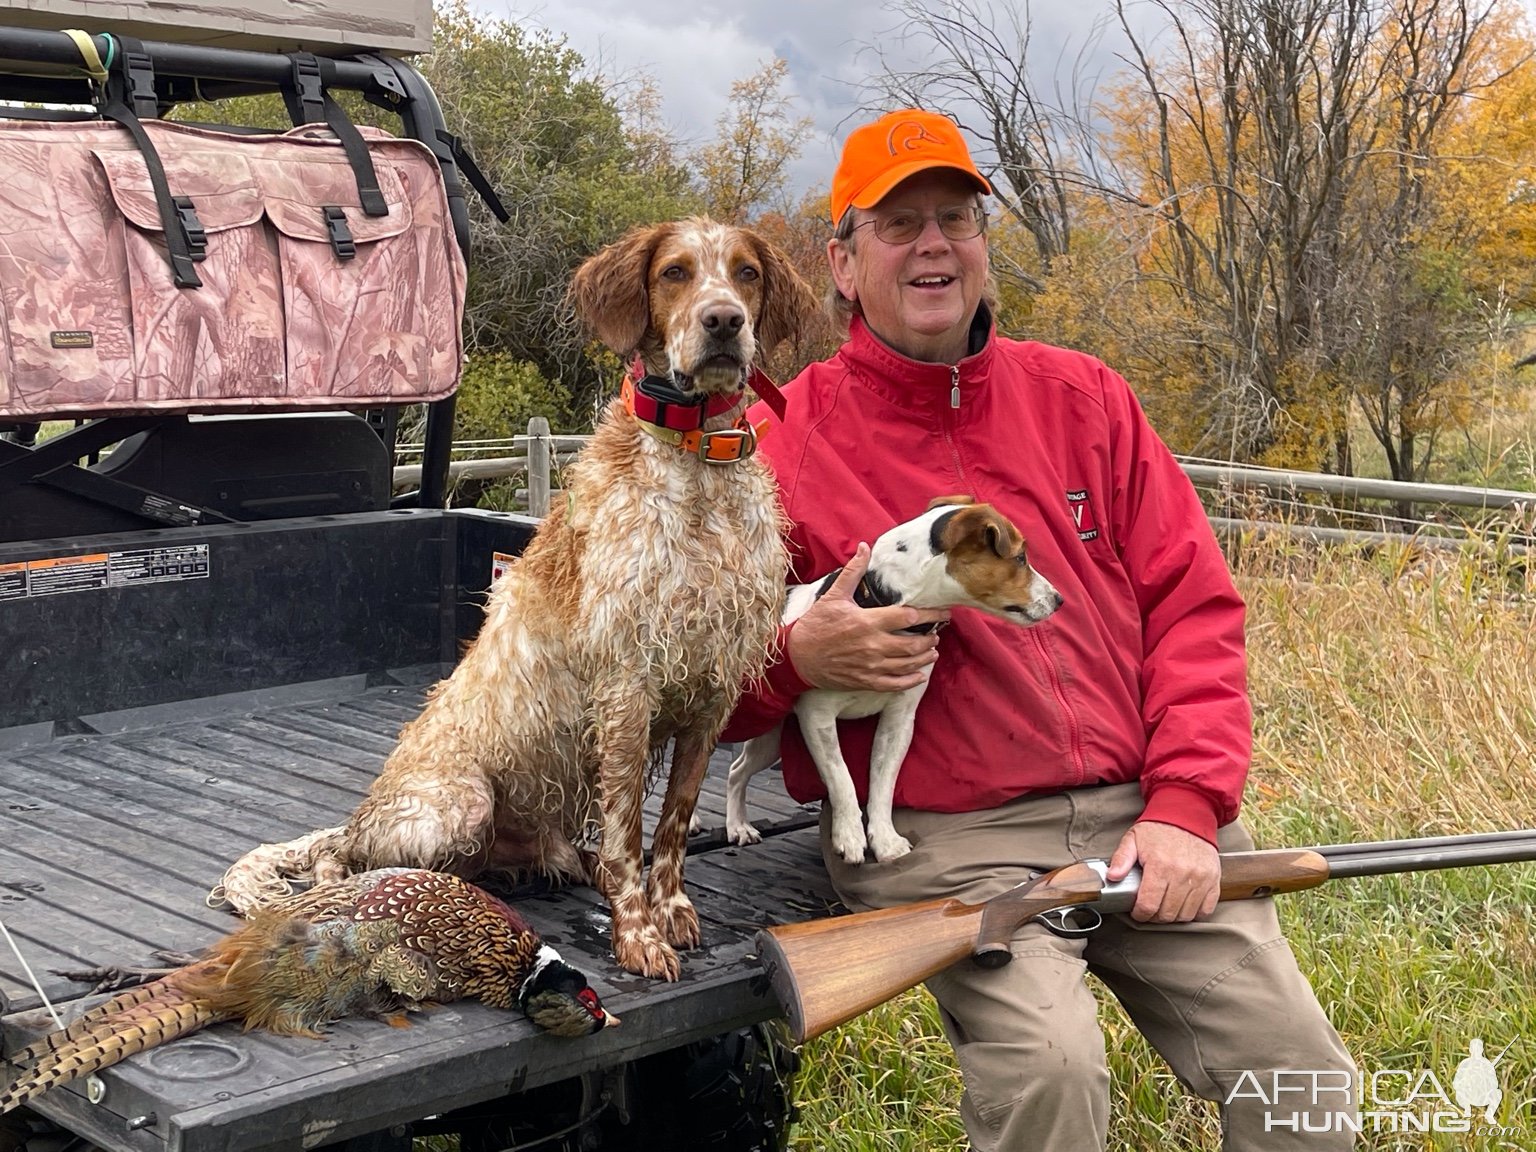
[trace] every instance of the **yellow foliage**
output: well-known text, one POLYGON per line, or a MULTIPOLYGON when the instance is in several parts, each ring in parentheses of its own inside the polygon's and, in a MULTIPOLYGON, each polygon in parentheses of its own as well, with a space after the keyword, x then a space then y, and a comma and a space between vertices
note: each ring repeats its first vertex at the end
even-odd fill
MULTIPOLYGON (((1096 143, 1117 178, 1114 187, 1079 193, 1073 208, 1073 251, 1049 270, 1048 285, 1013 316, 1016 327, 1098 355, 1132 381, 1163 437, 1176 449, 1300 468, 1345 466, 1358 404, 1402 468, 1421 474, 1429 448, 1475 418, 1492 379, 1510 381, 1512 312, 1536 307, 1536 44, 1523 10, 1514 0, 1495 0, 1454 70, 1436 55, 1455 33, 1447 11, 1406 0, 1362 48, 1358 107, 1329 88, 1336 69, 1321 38, 1301 64, 1306 79, 1282 99, 1262 51, 1228 74, 1214 34, 1194 16, 1175 52, 1146 62, 1158 88, 1136 71, 1101 89, 1096 143), (1354 116, 1347 138, 1325 133, 1341 105, 1354 116), (1348 145, 1335 165, 1321 161, 1328 149, 1348 145)), ((1028 259, 1027 238, 999 228, 992 242, 1020 265, 1028 259)), ((1004 314, 1023 301, 1018 289, 1007 289, 1004 314)))

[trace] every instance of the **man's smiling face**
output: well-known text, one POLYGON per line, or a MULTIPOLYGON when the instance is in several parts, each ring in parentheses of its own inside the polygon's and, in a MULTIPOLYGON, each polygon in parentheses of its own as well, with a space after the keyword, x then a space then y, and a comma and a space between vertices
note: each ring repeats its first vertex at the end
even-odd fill
POLYGON ((935 219, 942 209, 975 203, 975 182, 957 170, 937 168, 921 172, 897 185, 874 209, 854 209, 859 228, 851 241, 832 240, 828 252, 834 281, 844 296, 857 302, 870 329, 893 349, 915 360, 952 364, 965 357, 970 323, 977 310, 989 269, 985 233, 960 242, 946 238, 935 219), (914 213, 925 218, 918 238, 903 244, 889 244, 875 235, 874 221, 897 211, 914 213))

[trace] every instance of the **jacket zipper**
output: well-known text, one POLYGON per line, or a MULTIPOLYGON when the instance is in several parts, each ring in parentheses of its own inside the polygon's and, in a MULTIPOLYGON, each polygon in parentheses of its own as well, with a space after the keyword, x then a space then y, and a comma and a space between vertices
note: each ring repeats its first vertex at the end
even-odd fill
MULTIPOLYGON (((1086 775, 1079 722, 1068 699, 1055 662, 1040 635, 1034 629, 1027 629, 1027 633, 1047 672, 1052 692, 1056 702, 1066 720, 1068 728, 1070 757, 1074 775, 1074 785, 1081 784, 1086 775)), ((955 423, 952 419, 946 425, 944 434, 958 475, 963 483, 968 483, 952 430, 955 423)), ((951 378, 950 405, 952 412, 960 408, 960 365, 950 365, 951 378)))
POLYGON ((1048 650, 1042 637, 1033 629, 1028 629, 1027 634, 1044 664, 1047 671, 1053 695, 1067 722, 1070 754, 1074 775, 1073 786, 1081 785, 1086 775, 1086 767, 1082 750, 1081 735, 1078 720, 1065 692, 1055 661, 1048 650))
MULTIPOLYGON (((953 464, 961 484, 968 488, 969 486, 953 432, 956 420, 952 419, 944 423, 944 438, 949 448, 953 464)), ((960 368, 957 364, 951 366, 951 382, 950 407, 952 411, 957 411, 960 403, 960 388, 959 384, 960 368)))

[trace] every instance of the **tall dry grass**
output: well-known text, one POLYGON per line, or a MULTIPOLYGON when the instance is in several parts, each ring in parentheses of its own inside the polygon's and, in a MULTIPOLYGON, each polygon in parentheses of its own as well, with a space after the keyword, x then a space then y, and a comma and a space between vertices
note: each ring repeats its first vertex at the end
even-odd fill
MULTIPOLYGON (((1261 847, 1536 827, 1536 571, 1512 563, 1495 540, 1446 557, 1400 549, 1373 553, 1249 540, 1235 550, 1234 567, 1249 604, 1250 678, 1256 713, 1256 753, 1244 816, 1261 847)), ((1471 1037, 1484 1037, 1490 1056, 1511 1045, 1499 1067, 1505 1098, 1501 1121, 1516 1131, 1496 1136, 1366 1134, 1358 1147, 1378 1152, 1418 1149, 1536 1149, 1536 932, 1529 919, 1536 900, 1536 865, 1505 866, 1339 882, 1281 899, 1282 923, 1325 1008, 1362 1069, 1426 1068, 1447 1087, 1471 1037)), ((954 1109, 961 1087, 929 997, 918 990, 810 1045, 794 1147, 802 1152, 963 1151, 967 1146, 954 1109)), ((1183 1093, 1102 986, 1097 986, 1113 1077, 1111 1149, 1184 1152, 1219 1149, 1215 1110, 1183 1093)))

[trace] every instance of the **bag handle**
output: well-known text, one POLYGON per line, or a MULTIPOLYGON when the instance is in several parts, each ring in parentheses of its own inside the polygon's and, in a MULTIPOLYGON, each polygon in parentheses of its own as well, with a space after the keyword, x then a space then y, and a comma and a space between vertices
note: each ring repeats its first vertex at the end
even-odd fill
POLYGON ((293 65, 289 82, 283 86, 282 92, 289 116, 295 126, 323 120, 342 145, 357 182, 359 199, 365 214, 371 217, 388 216, 390 211, 383 196, 367 144, 344 110, 329 94, 328 88, 335 76, 335 62, 318 58, 313 53, 298 52, 286 54, 293 65))
POLYGON ((152 59, 138 38, 115 36, 120 49, 110 69, 101 110, 103 116, 120 124, 129 132, 143 157, 151 183, 166 241, 168 257, 175 285, 180 288, 194 288, 203 286, 193 265, 206 257, 206 234, 189 197, 172 195, 158 152, 140 120, 140 116, 157 117, 158 107, 152 59))

